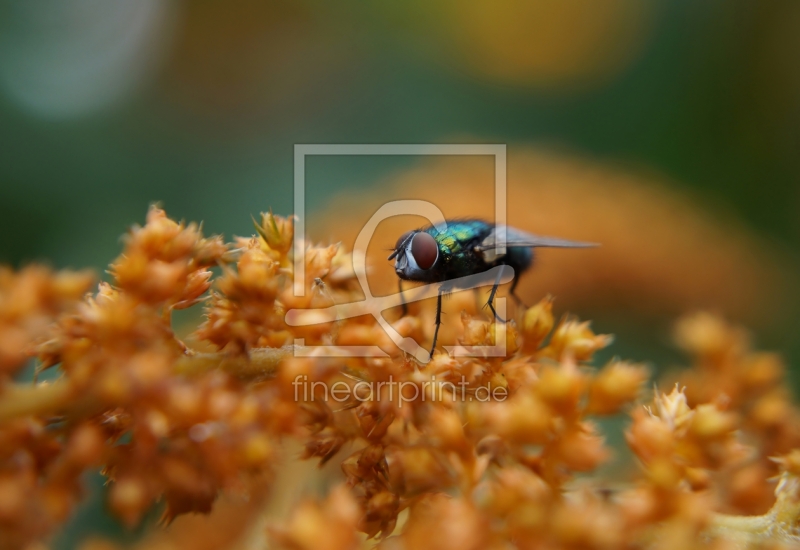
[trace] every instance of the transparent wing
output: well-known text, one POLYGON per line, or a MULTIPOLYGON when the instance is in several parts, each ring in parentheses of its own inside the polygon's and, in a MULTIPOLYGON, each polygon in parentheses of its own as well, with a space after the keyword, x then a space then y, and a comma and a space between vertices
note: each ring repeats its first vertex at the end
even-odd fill
MULTIPOLYGON (((575 241, 531 234, 509 226, 505 226, 506 233, 504 247, 549 247, 580 248, 595 247, 600 244, 587 242, 575 241)), ((492 231, 482 242, 479 247, 480 251, 490 253, 502 245, 498 241, 498 230, 503 226, 497 226, 492 231)), ((498 254, 490 254, 493 258, 501 255, 498 254)))

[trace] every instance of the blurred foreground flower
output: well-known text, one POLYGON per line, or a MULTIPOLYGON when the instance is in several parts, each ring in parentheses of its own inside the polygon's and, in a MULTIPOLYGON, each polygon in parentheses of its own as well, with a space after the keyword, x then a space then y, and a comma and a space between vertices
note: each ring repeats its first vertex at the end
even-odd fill
MULTIPOLYGON (((294 282, 293 221, 267 214, 257 224, 258 235, 225 246, 219 237, 204 238, 198 226, 174 222, 154 206, 144 226, 131 229, 122 255, 112 263, 113 281, 81 299, 92 279, 87 275, 33 268, 0 272, 0 340, 4 343, 0 400, 0 535, 4 548, 27 548, 47 541, 84 497, 81 475, 100 469, 108 477, 107 506, 126 525, 134 527, 159 500, 169 529, 146 534, 141 547, 343 549, 375 546, 387 549, 456 546, 463 548, 694 548, 710 542, 732 548, 796 541, 800 439, 796 431, 798 411, 784 390, 783 366, 777 357, 752 351, 744 331, 706 314, 685 317, 677 326, 678 341, 698 363, 669 394, 658 391, 646 408, 640 401, 649 373, 645 366, 615 359, 599 369, 592 366, 593 355, 612 341, 570 315, 556 321, 550 295, 521 313, 522 323, 507 322, 505 356, 461 357, 438 352, 424 365, 393 347, 372 317, 320 322, 319 326, 293 327, 285 323, 285 311, 360 299, 341 247, 305 244, 305 278, 294 282), (625 411, 633 416, 626 439, 642 466, 626 486, 610 486, 595 471, 613 457, 595 419, 625 411), (213 265, 222 267, 194 340, 215 351, 200 353, 178 339, 172 328, 171 310, 198 303, 211 283, 213 265), (292 477, 287 441, 300 445, 302 456, 341 471, 311 487, 303 476, 292 477), (324 356, 294 345, 296 337, 314 344, 382 345, 386 357, 324 356), (61 376, 50 383, 20 384, 10 378, 34 355, 42 368, 57 368, 61 376), (296 505, 291 512, 268 516, 276 501, 296 505), (303 286, 303 296, 294 296, 295 284, 303 286)), ((474 313, 474 299, 453 296, 465 309, 446 337, 465 346, 494 345, 500 333, 495 320, 474 313)), ((416 303, 407 317, 388 311, 387 318, 402 332, 424 340, 432 337, 428 308, 416 303)), ((110 548, 113 544, 94 539, 84 543, 87 549, 110 548)))

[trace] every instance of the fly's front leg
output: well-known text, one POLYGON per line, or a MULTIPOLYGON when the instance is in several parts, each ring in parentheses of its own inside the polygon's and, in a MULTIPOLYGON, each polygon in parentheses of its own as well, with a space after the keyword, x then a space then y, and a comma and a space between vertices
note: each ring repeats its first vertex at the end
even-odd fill
POLYGON ((442 299, 443 291, 440 287, 438 294, 437 301, 437 306, 435 322, 435 329, 432 346, 430 352, 430 357, 432 359, 438 338, 438 334, 441 323, 442 299))
POLYGON ((399 292, 401 298, 402 306, 402 313, 401 317, 404 317, 408 315, 408 306, 405 300, 403 290, 402 279, 398 278, 398 282, 399 292))

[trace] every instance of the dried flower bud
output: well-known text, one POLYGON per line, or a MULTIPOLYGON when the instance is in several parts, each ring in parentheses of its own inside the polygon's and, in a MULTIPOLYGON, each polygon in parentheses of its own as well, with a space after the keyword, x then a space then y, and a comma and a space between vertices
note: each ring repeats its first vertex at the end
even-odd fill
POLYGON ((540 444, 545 442, 549 437, 553 412, 539 397, 529 392, 518 392, 505 401, 490 402, 472 406, 469 411, 470 422, 481 428, 485 427, 487 432, 497 434, 507 441, 518 444, 540 444))
POLYGON ((523 338, 522 348, 523 352, 532 353, 536 351, 547 336, 552 331, 554 324, 554 318, 552 312, 554 298, 550 295, 548 295, 538 303, 529 309, 524 313, 522 334, 523 338))
POLYGON ((547 356, 560 360, 567 357, 571 357, 578 361, 588 361, 595 352, 609 345, 614 338, 610 335, 595 335, 589 327, 590 323, 567 318, 561 321, 555 330, 548 345, 545 349, 547 356))
POLYGON ((271 249, 277 252, 282 256, 286 255, 292 247, 294 235, 294 223, 295 219, 293 216, 287 217, 275 216, 271 211, 268 213, 261 213, 261 219, 260 223, 254 223, 257 231, 265 244, 271 249))
POLYGON ((570 470, 580 472, 591 471, 610 458, 610 451, 605 447, 603 437, 597 435, 594 425, 585 422, 576 425, 572 428, 560 434, 551 459, 556 460, 562 465, 570 470))
POLYGON ((786 369, 782 360, 777 354, 771 353, 755 353, 744 359, 742 367, 740 384, 747 389, 749 394, 762 392, 772 388, 782 380, 786 369))
POLYGON ((456 411, 442 408, 437 406, 431 413, 428 421, 427 432, 432 439, 432 444, 436 447, 446 451, 453 451, 457 453, 467 455, 472 453, 472 447, 465 437, 463 423, 456 411))
POLYGON ((595 414, 613 414, 619 411, 622 406, 636 400, 642 386, 648 378, 648 371, 646 367, 619 361, 613 361, 605 366, 591 381, 589 388, 589 395, 587 407, 587 412, 595 414))
POLYGON ((712 361, 717 360, 726 353, 736 353, 746 344, 748 339, 744 331, 734 329, 717 316, 703 312, 685 316, 676 323, 674 331, 674 337, 677 344, 683 349, 706 360, 712 361))
POLYGON ((104 443, 105 439, 99 427, 92 424, 84 423, 77 427, 72 433, 67 446, 67 454, 72 462, 82 467, 86 467, 99 464, 105 453, 104 443))
POLYGON ((413 506, 402 539, 406 548, 443 548, 450 547, 462 550, 476 550, 485 548, 489 534, 487 521, 467 499, 452 498, 442 494, 434 494, 428 496, 413 506))
POLYGON ((720 411, 715 405, 707 404, 703 404, 695 408, 694 416, 689 426, 689 434, 696 439, 703 441, 714 440, 724 437, 737 428, 736 416, 732 414, 720 411))
POLYGON ((536 387, 537 392, 541 399, 560 413, 567 416, 575 414, 586 384, 586 376, 580 372, 574 362, 568 360, 557 366, 546 365, 540 372, 540 380, 536 387))
POLYGON ((674 451, 675 443, 675 435, 671 427, 666 423, 657 418, 650 415, 644 410, 640 408, 633 411, 633 423, 625 435, 628 444, 636 455, 644 462, 649 463, 659 457, 670 457, 674 451))
POLYGON ((689 406, 684 391, 676 385, 669 395, 656 392, 656 396, 654 400, 655 408, 654 415, 665 423, 670 429, 680 433, 684 432, 694 415, 694 411, 689 406))
POLYGON ((112 485, 109 492, 109 504, 114 513, 118 515, 123 522, 130 527, 137 525, 145 512, 151 505, 152 500, 143 480, 130 477, 117 479, 112 485))
POLYGON ((354 550, 358 545, 359 539, 356 531, 361 514, 357 503, 346 486, 340 485, 332 490, 328 497, 320 503, 307 500, 297 506, 288 520, 279 527, 275 526, 270 528, 270 533, 279 546, 296 550, 354 550))

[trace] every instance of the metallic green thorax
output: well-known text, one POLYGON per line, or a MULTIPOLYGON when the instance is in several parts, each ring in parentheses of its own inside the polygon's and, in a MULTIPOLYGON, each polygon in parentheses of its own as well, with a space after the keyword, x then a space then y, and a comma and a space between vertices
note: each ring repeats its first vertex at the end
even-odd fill
POLYGON ((433 236, 438 245, 442 262, 437 262, 435 280, 443 281, 466 276, 486 271, 501 263, 509 265, 519 272, 529 267, 533 256, 531 248, 509 247, 505 256, 498 260, 486 263, 477 248, 492 231, 494 226, 479 220, 456 220, 448 221, 446 231, 440 233, 433 225, 423 230, 433 236))

